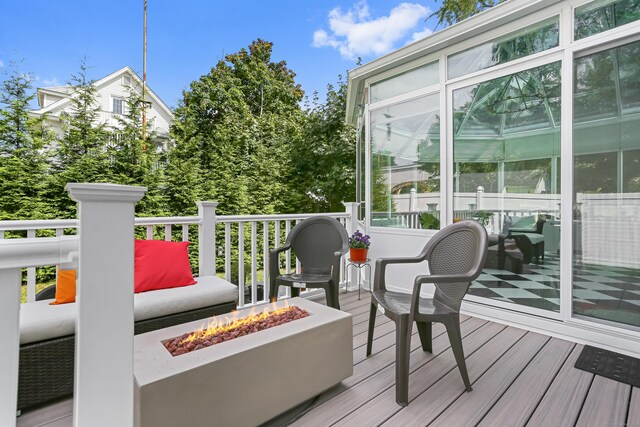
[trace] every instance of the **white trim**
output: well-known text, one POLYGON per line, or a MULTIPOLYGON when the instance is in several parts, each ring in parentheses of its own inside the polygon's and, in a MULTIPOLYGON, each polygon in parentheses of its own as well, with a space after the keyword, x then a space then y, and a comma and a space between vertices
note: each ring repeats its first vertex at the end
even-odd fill
MULTIPOLYGON (((451 155, 448 151, 448 147, 449 123, 453 123, 449 114, 449 105, 446 87, 445 80, 441 79, 439 97, 440 107, 440 229, 452 222, 453 209, 448 196, 449 190, 453 188, 453 184, 450 173, 450 161, 451 155)), ((439 65, 439 75, 446 77, 447 67, 446 55, 443 51, 440 56, 439 65)))
MULTIPOLYGON (((370 111, 374 111, 391 105, 396 105, 400 103, 416 99, 425 96, 431 95, 436 93, 441 89, 441 85, 440 83, 433 85, 412 91, 379 101, 369 104, 370 111)), ((366 86, 370 89, 370 85, 366 86)))
MULTIPOLYGON (((561 29, 559 16, 560 10, 555 6, 552 10, 545 9, 526 17, 519 19, 499 28, 488 31, 480 36, 469 39, 462 42, 445 51, 448 62, 449 57, 462 53, 470 49, 503 39, 508 39, 510 35, 516 35, 536 26, 542 27, 544 21, 550 21, 546 24, 551 24, 552 20, 558 23, 559 35, 559 47, 560 45, 561 29)), ((466 74, 449 79, 448 74, 444 77, 448 81, 454 81, 458 79, 464 78, 483 70, 487 70, 502 65, 509 64, 513 62, 531 58, 540 54, 558 49, 555 47, 542 51, 527 55, 522 58, 515 59, 502 64, 493 65, 478 71, 466 74)))
MULTIPOLYGON (((567 321, 572 317, 573 295, 573 283, 572 279, 573 261, 573 169, 573 55, 568 48, 563 51, 563 61, 561 71, 561 116, 560 137, 561 145, 560 150, 561 178, 560 199, 561 203, 560 246, 560 312, 563 320, 567 321)), ((573 37, 573 12, 572 8, 566 8, 562 16, 561 24, 568 25, 571 31, 570 40, 562 40, 569 44, 573 37)))

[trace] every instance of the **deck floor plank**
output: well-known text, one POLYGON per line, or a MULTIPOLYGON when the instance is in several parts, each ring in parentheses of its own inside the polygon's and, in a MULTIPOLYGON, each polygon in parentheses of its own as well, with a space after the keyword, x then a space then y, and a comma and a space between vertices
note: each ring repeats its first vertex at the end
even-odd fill
MULTIPOLYGON (((576 344, 553 338, 548 342, 506 391, 490 411, 488 411, 479 425, 483 427, 489 427, 497 425, 524 426, 527 422, 573 349, 576 344)), ((486 390, 482 388, 483 394, 486 390)))
POLYGON ((527 425, 532 427, 553 425, 560 426, 572 426, 576 423, 585 399, 586 395, 593 380, 594 374, 582 370, 576 369, 574 365, 582 350, 583 345, 576 345, 535 410, 527 425))
MULTIPOLYGON (((443 325, 434 324, 433 354, 422 352, 418 333, 414 327, 411 343, 409 406, 402 408, 395 403, 395 324, 378 312, 374 334, 373 356, 366 358, 366 341, 371 297, 364 291, 358 300, 357 290, 340 294, 341 308, 353 315, 353 340, 354 374, 337 386, 321 394, 293 425, 300 426, 380 426, 423 426, 429 424, 452 426, 464 425, 499 426, 545 426, 640 425, 640 389, 573 368, 574 363, 584 346, 467 316, 461 316, 461 326, 468 369, 474 390, 466 394, 443 325)), ((17 419, 17 427, 72 427, 73 400, 67 400, 23 415, 17 419)), ((325 304, 324 294, 312 297, 317 303, 325 304)))
POLYGON ((627 416, 627 411, 632 386, 597 375, 596 374, 589 390, 581 412, 576 424, 579 427, 620 426, 625 424, 627 416))
MULTIPOLYGON (((389 426, 406 425, 417 419, 424 425, 431 423, 465 392, 461 377, 455 361, 451 355, 452 368, 436 382, 431 381, 429 377, 435 377, 438 373, 428 372, 409 380, 415 385, 410 388, 409 396, 410 402, 408 407, 401 408, 396 405, 395 414, 384 425, 389 426)), ((482 345, 475 351, 466 350, 466 361, 470 380, 472 384, 503 355, 509 351, 512 347, 527 335, 526 331, 517 328, 507 327, 482 345)))
MULTIPOLYGON (((362 364, 360 377, 367 375, 364 379, 352 378, 347 379, 344 383, 350 384, 349 388, 326 404, 318 407, 311 411, 294 424, 302 426, 329 425, 352 413, 357 408, 375 400, 376 396, 384 391, 394 387, 395 381, 395 345, 381 351, 377 350, 374 343, 374 353, 360 365, 356 365, 356 369, 362 364)), ((419 338, 416 332, 412 337, 411 346, 413 350, 411 354, 410 372, 418 370, 431 361, 440 360, 439 354, 449 353, 449 341, 442 325, 434 324, 433 329, 433 354, 426 353, 421 350, 419 338)), ((478 319, 474 319, 461 323, 461 329, 462 333, 465 337, 477 335, 482 327, 489 324, 478 319)), ((494 334, 503 328, 487 326, 487 334, 494 334)), ((483 341, 478 339, 476 343, 472 342, 464 345, 473 347, 483 341)))
POLYGON ((629 409, 626 422, 628 426, 640 426, 640 388, 633 387, 630 401, 629 405, 629 409))
MULTIPOLYGON (((420 351, 412 353, 411 362, 419 358, 424 358, 430 363, 424 363, 417 369, 410 369, 409 388, 410 409, 411 402, 435 384, 447 378, 454 378, 450 375, 455 369, 455 385, 440 389, 438 394, 442 397, 448 391, 455 390, 456 394, 461 393, 464 388, 452 351, 450 350, 448 337, 443 335, 443 347, 438 350, 434 347, 435 355, 420 351)), ((402 409, 395 401, 395 366, 392 365, 371 379, 374 380, 384 372, 387 378, 384 384, 383 392, 376 391, 377 395, 339 421, 338 425, 350 426, 355 425, 379 425, 402 409)), ((504 340, 505 327, 494 323, 488 323, 463 338, 463 345, 468 358, 487 345, 487 341, 495 344, 493 348, 500 347, 499 341, 504 340)), ((388 425, 409 425, 410 421, 400 420, 388 425)), ((509 338, 509 347, 512 343, 518 338, 509 338)), ((423 402, 413 405, 417 409, 423 402)), ((511 336, 508 332, 505 336, 511 336)), ((449 399, 445 398, 449 403, 449 399)))

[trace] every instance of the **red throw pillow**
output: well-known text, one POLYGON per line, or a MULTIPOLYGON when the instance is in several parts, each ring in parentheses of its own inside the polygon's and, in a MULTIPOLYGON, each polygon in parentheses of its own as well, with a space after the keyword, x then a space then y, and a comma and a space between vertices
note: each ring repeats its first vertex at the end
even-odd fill
POLYGON ((136 240, 134 254, 134 289, 136 293, 148 291, 192 285, 196 283, 192 275, 187 248, 190 242, 173 242, 157 240, 136 240))

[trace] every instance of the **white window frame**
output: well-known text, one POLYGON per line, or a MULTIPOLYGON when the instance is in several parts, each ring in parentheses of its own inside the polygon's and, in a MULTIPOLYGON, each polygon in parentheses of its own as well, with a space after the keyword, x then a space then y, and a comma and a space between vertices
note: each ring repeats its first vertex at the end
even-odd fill
POLYGON ((111 110, 112 114, 124 116, 126 113, 126 105, 125 98, 121 96, 117 96, 113 95, 111 97, 111 110), (115 109, 115 103, 118 99, 121 103, 121 112, 116 112, 115 109))

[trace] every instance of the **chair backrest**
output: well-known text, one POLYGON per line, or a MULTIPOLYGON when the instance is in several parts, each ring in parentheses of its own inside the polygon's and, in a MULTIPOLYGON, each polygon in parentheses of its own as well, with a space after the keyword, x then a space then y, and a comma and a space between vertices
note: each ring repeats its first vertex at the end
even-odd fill
POLYGON ((448 226, 438 232, 430 239, 425 248, 427 261, 428 260, 430 273, 434 275, 458 275, 470 277, 467 281, 456 283, 435 283, 436 288, 434 299, 453 309, 458 310, 462 299, 466 293, 472 280, 476 279, 480 274, 485 263, 487 252, 487 242, 488 238, 486 230, 479 222, 467 220, 459 222, 448 226))
POLYGON ((336 258, 334 254, 337 252, 344 254, 348 251, 348 235, 344 226, 337 220, 333 218, 324 216, 318 216, 309 218, 295 225, 287 237, 287 244, 290 244, 305 273, 313 273, 324 274, 331 273, 331 268, 336 266, 335 264, 336 258))

